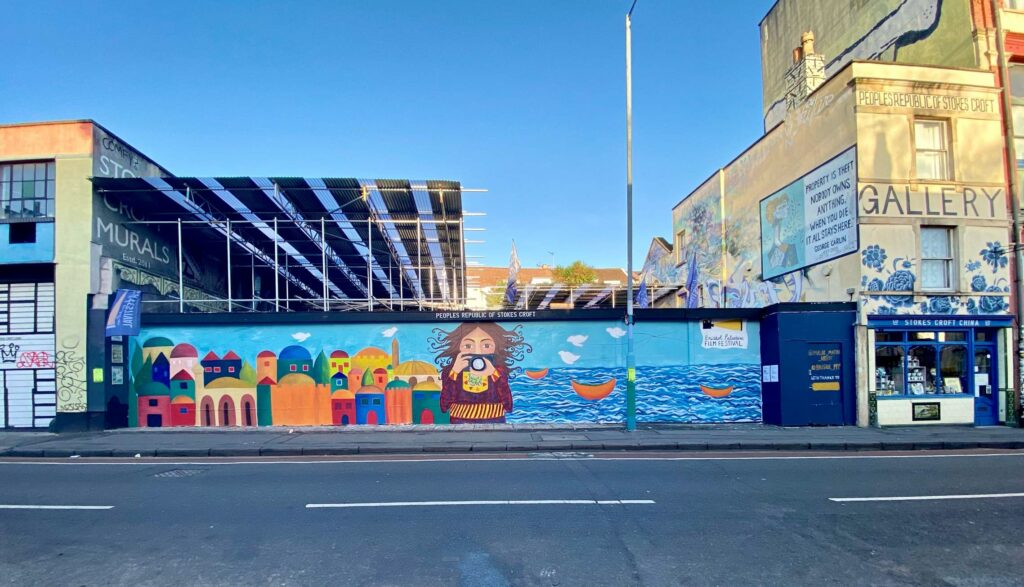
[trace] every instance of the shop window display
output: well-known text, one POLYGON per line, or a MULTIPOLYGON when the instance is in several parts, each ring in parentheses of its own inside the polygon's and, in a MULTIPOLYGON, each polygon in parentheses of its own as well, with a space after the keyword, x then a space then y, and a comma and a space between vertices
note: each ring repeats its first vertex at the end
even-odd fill
POLYGON ((875 391, 878 396, 909 396, 970 393, 970 371, 971 367, 968 332, 954 331, 923 332, 919 331, 877 331, 875 338, 875 391))

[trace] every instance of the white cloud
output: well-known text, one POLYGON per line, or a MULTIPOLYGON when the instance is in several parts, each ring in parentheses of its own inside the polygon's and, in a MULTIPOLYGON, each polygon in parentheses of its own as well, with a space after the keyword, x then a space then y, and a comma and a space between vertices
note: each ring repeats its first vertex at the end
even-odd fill
POLYGON ((293 339, 300 343, 304 342, 313 335, 308 332, 296 332, 291 335, 293 339))
POLYGON ((567 351, 559 351, 558 353, 562 361, 570 365, 574 364, 580 357, 580 356, 567 351))
POLYGON ((607 333, 614 338, 618 339, 627 334, 626 331, 619 327, 611 327, 606 329, 607 333))
POLYGON ((568 342, 576 347, 582 347, 583 345, 589 337, 585 335, 581 335, 572 335, 567 338, 567 342, 568 342))
POLYGON ((398 330, 398 328, 396 327, 391 327, 381 331, 382 336, 387 337, 389 338, 394 336, 398 330))

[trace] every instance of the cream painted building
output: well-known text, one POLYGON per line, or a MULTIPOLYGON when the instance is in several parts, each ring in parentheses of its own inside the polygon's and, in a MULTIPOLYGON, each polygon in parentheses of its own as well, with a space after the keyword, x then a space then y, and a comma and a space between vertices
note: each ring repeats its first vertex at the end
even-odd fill
POLYGON ((656 305, 682 307, 763 307, 782 302, 856 302, 857 423, 887 425, 924 423, 993 424, 1015 419, 1014 334, 1011 219, 999 76, 989 67, 993 55, 982 3, 954 0, 944 2, 941 16, 931 12, 932 2, 903 2, 888 22, 907 30, 880 30, 888 0, 873 0, 828 25, 824 7, 806 0, 780 0, 762 23, 766 129, 764 136, 711 176, 674 206, 672 242, 654 239, 644 268, 654 285, 667 285, 674 295, 661 296, 656 305), (942 43, 948 44, 948 56, 936 49, 942 43))

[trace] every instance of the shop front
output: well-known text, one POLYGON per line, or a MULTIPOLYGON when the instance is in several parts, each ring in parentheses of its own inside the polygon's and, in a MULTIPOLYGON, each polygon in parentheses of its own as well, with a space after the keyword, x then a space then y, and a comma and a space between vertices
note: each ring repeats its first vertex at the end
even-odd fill
POLYGON ((1011 319, 1007 316, 979 316, 975 317, 923 316, 904 317, 874 316, 869 319, 869 335, 873 342, 873 391, 877 425, 950 424, 998 425, 1005 418, 1001 410, 1006 387, 1007 365, 1000 364, 999 357, 1005 357, 1011 319))

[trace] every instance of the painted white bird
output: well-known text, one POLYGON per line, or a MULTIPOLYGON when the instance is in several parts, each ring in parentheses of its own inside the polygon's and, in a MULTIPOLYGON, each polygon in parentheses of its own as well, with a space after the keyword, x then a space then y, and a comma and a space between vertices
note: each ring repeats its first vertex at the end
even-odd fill
POLYGON ((580 357, 580 356, 567 351, 559 351, 558 353, 562 361, 570 365, 574 364, 580 357))

